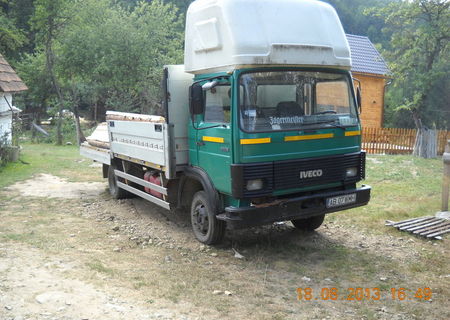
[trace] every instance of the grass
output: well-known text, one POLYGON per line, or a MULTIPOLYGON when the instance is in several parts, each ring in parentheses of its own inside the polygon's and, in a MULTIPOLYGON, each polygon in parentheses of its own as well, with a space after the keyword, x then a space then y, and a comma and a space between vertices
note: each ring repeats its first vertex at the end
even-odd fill
MULTIPOLYGON (((381 302, 336 304, 316 302, 316 304, 296 301, 296 287, 311 286, 317 292, 323 287, 337 287, 344 291, 350 287, 379 287, 387 298, 391 287, 406 287, 412 290, 419 287, 432 286, 438 297, 434 302, 437 310, 443 310, 440 300, 450 293, 439 276, 447 274, 448 254, 443 251, 444 243, 433 244, 384 226, 384 220, 398 220, 425 215, 430 215, 439 210, 442 169, 442 160, 428 160, 404 156, 368 156, 366 184, 372 186, 372 200, 368 206, 331 214, 317 233, 303 233, 293 230, 258 229, 258 234, 248 230, 234 239, 233 247, 246 256, 244 260, 233 259, 230 246, 211 248, 219 256, 213 259, 207 253, 199 253, 180 241, 181 251, 154 246, 143 249, 128 242, 128 236, 111 230, 111 226, 102 221, 93 224, 94 216, 88 217, 80 216, 81 206, 79 199, 65 200, 63 213, 58 199, 14 198, 6 192, 0 193, 0 210, 3 220, 0 226, 0 240, 5 243, 24 243, 43 250, 49 254, 57 254, 80 263, 79 270, 69 271, 78 276, 82 275, 101 285, 107 277, 109 283, 128 289, 145 298, 148 304, 157 305, 162 301, 169 301, 171 306, 189 304, 193 306, 237 318, 248 312, 252 312, 252 319, 293 319, 300 315, 308 314, 308 318, 319 318, 335 312, 331 307, 336 307, 341 315, 347 308, 353 312, 349 317, 379 318, 379 308, 386 305, 389 310, 426 316, 434 305, 425 304, 423 309, 385 299, 381 302), (365 244, 363 234, 374 243, 380 238, 382 251, 359 248, 359 243, 365 244), (390 238, 415 238, 403 249, 391 247, 390 238), (233 291, 233 296, 211 295, 215 289, 233 291), (173 262, 164 262, 169 254, 173 262), (311 278, 309 282, 302 281, 303 276, 311 278), (406 255, 413 248, 416 255, 406 255), (122 249, 117 252, 112 250, 117 246, 122 249), (210 259, 214 264, 206 264, 210 259)), ((82 159, 76 146, 33 145, 25 143, 22 157, 29 165, 21 163, 10 164, 0 172, 0 188, 40 173, 47 173, 68 178, 72 181, 102 181, 100 168, 90 168, 91 161, 82 159)), ((176 238, 178 229, 167 229, 165 222, 153 221, 149 229, 157 237, 163 230, 176 238)), ((99 203, 98 210, 113 210, 107 204, 115 206, 118 215, 127 208, 126 203, 96 199, 99 203)))
POLYGON ((78 147, 73 145, 61 146, 46 144, 27 144, 22 145, 22 149, 20 158, 23 162, 8 163, 5 167, 0 168, 0 188, 1 188, 19 181, 25 180, 36 174, 43 173, 51 174, 66 178, 70 181, 100 181, 99 168, 90 168, 91 161, 80 156, 78 147))
POLYGON ((371 155, 367 157, 366 174, 367 178, 363 183, 372 186, 371 199, 368 206, 358 208, 329 215, 327 219, 334 222, 355 225, 374 232, 387 232, 383 221, 388 220, 397 221, 427 215, 432 215, 441 209, 441 189, 443 166, 441 159, 425 159, 407 156, 371 155))
POLYGON ((109 275, 113 275, 115 272, 112 268, 106 267, 102 262, 98 260, 93 260, 95 261, 87 262, 86 265, 92 270, 101 273, 109 275))

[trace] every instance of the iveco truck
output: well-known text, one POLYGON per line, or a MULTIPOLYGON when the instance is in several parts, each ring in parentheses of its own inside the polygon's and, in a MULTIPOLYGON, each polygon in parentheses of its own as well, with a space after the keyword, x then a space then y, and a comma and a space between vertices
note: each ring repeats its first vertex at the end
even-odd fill
POLYGON ((137 195, 165 208, 184 208, 189 212, 195 237, 202 243, 213 244, 221 241, 227 228, 243 228, 290 220, 297 229, 314 230, 323 222, 325 214, 366 205, 370 197, 370 187, 356 184, 365 177, 365 153, 361 148, 361 126, 359 117, 360 95, 353 85, 350 51, 341 23, 334 9, 326 3, 310 0, 196 0, 189 6, 186 20, 184 65, 165 66, 163 83, 165 115, 161 116, 108 112, 104 132, 81 146, 81 154, 103 163, 103 176, 108 179, 110 193, 115 198, 137 195))

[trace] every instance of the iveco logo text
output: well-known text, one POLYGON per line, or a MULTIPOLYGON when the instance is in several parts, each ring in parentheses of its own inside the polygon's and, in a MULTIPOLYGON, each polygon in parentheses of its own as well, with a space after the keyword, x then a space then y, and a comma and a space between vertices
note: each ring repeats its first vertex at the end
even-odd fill
POLYGON ((304 171, 300 171, 300 179, 310 178, 317 177, 321 177, 323 173, 324 172, 320 169, 316 170, 312 170, 304 171))

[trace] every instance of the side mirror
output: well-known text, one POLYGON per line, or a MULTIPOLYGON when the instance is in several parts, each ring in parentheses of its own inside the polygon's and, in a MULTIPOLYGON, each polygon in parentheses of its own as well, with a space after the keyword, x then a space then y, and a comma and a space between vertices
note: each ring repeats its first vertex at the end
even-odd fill
POLYGON ((360 114, 361 112, 362 99, 361 96, 361 91, 360 87, 357 87, 356 96, 358 109, 359 111, 360 114))
POLYGON ((193 84, 190 88, 190 101, 189 105, 191 116, 201 114, 205 111, 204 110, 203 89, 201 85, 197 83, 198 84, 193 84))

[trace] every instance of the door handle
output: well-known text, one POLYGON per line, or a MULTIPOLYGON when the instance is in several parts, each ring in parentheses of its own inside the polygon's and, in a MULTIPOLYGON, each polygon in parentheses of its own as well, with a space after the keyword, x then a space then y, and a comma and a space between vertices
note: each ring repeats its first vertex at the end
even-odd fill
POLYGON ((206 144, 202 141, 198 141, 196 142, 197 146, 203 146, 206 144))

